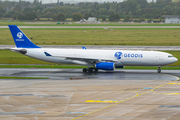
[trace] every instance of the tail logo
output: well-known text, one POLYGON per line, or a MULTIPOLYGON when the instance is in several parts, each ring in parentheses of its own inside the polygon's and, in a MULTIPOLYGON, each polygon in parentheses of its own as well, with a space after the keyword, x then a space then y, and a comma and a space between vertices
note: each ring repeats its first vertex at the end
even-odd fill
POLYGON ((18 31, 17 36, 20 40, 23 36, 24 35, 20 32, 19 33, 18 31))

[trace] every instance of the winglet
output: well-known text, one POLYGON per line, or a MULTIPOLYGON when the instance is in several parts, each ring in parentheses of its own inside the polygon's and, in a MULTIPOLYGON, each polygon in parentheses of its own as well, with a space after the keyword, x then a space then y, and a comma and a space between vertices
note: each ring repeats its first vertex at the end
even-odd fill
POLYGON ((32 42, 31 41, 16 25, 8 25, 12 35, 17 48, 39 48, 41 47, 37 46, 32 42))

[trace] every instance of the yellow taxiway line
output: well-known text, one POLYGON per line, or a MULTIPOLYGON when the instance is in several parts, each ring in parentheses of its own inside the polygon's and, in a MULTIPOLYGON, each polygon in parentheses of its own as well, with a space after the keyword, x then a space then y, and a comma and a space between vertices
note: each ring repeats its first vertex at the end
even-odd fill
MULTIPOLYGON (((180 83, 165 83, 167 84, 163 84, 158 86, 151 90, 144 92, 140 94, 138 92, 134 91, 131 91, 136 93, 136 95, 127 99, 119 101, 117 103, 110 105, 106 107, 101 108, 94 111, 88 113, 80 116, 72 119, 73 120, 77 120, 75 119, 81 118, 88 115, 99 111, 105 109, 116 105, 129 100, 137 97, 142 95, 151 91, 151 92, 158 93, 153 90, 157 90, 156 89, 169 84, 180 84, 180 83)), ((163 94, 171 95, 175 95, 180 94, 180 93, 165 93, 163 94)), ((98 102, 98 100, 88 100, 85 102, 98 102)), ((180 79, 179 76, 177 80, 175 80, 175 82, 179 80, 180 79)), ((110 102, 113 103, 112 99, 110 102)), ((99 100, 100 103, 102 100, 99 100)), ((172 74, 171 76, 173 76, 172 74)), ((176 75, 175 77, 177 77, 176 75)), ((128 92, 130 92, 129 90, 128 92)))

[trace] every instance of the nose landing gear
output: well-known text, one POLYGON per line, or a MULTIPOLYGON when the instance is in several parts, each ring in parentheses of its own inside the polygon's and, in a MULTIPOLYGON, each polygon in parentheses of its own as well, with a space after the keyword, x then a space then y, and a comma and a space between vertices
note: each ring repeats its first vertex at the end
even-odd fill
POLYGON ((157 72, 160 73, 161 73, 161 66, 159 66, 157 72))

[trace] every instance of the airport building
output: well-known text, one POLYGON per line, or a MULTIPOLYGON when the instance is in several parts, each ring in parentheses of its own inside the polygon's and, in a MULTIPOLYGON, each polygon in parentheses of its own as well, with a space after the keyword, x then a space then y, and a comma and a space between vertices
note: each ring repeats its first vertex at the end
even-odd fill
POLYGON ((180 22, 180 15, 165 15, 162 17, 165 17, 165 23, 167 23, 174 24, 172 23, 179 24, 180 22))

